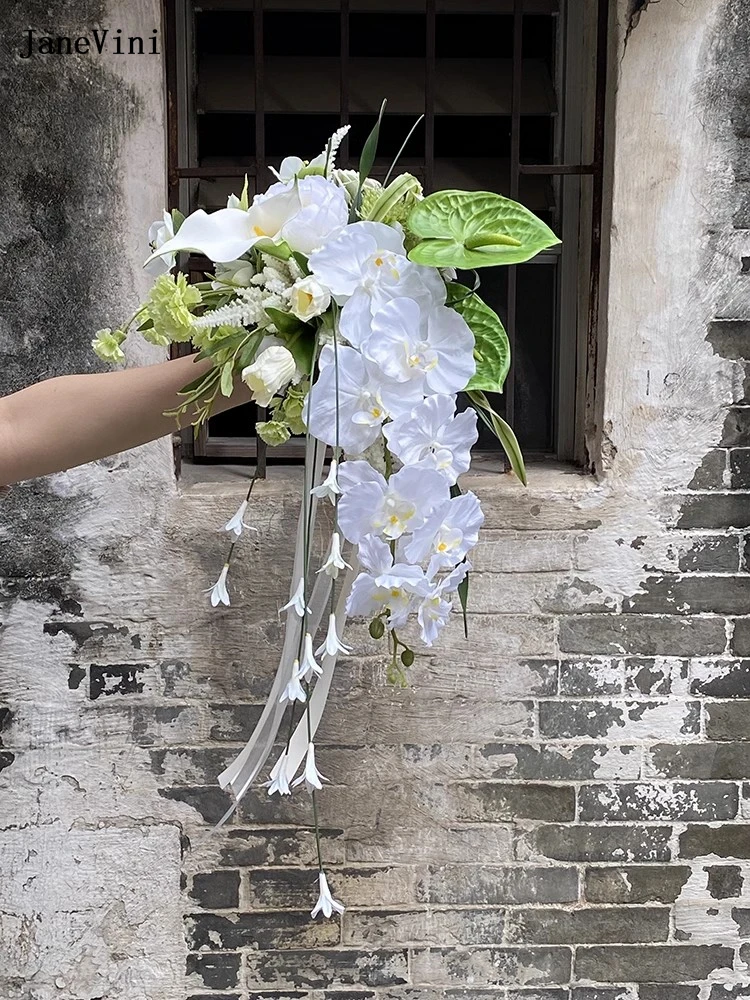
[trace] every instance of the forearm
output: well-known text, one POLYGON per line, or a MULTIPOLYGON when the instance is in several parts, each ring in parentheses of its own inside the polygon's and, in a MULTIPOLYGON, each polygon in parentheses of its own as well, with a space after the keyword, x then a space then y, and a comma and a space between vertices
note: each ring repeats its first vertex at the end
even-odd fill
MULTIPOLYGON (((0 400, 0 485, 57 472, 132 448, 170 433, 177 428, 176 420, 163 414, 179 404, 178 390, 210 368, 210 361, 195 362, 188 356, 151 366, 97 374, 64 376, 38 383, 0 400)), ((249 400, 248 391, 240 383, 230 399, 218 396, 215 411, 219 412, 249 400)), ((182 419, 183 426, 191 422, 189 413, 182 419)))

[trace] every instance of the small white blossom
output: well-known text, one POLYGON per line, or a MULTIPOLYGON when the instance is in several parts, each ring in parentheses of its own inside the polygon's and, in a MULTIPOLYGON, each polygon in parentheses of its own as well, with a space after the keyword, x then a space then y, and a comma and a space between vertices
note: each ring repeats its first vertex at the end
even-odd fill
POLYGON ((245 523, 243 519, 248 506, 248 501, 244 500, 232 518, 228 521, 224 527, 224 531, 235 534, 235 538, 240 538, 243 529, 245 529, 257 532, 258 529, 245 523))
POLYGON ((225 563, 222 569, 219 578, 213 586, 204 591, 204 593, 210 593, 211 606, 215 607, 220 603, 229 606, 230 602, 227 586, 227 579, 229 568, 229 564, 225 563))
POLYGON ((291 790, 287 773, 287 752, 286 748, 281 754, 273 768, 271 774, 271 779, 263 784, 267 787, 269 796, 277 793, 281 795, 287 795, 291 794, 291 790))
POLYGON ((322 669, 315 659, 313 651, 312 637, 309 632, 305 635, 302 661, 297 672, 300 679, 303 679, 309 683, 314 675, 318 676, 322 674, 322 669))
POLYGON ((336 530, 332 535, 330 548, 328 556, 326 560, 317 572, 326 574, 335 579, 338 577, 340 571, 346 568, 352 568, 343 558, 341 551, 341 537, 336 530))
POLYGON ((319 874, 319 897, 317 903, 310 913, 314 919, 321 912, 326 919, 331 917, 334 911, 340 914, 344 913, 345 907, 341 903, 333 898, 330 891, 325 874, 321 871, 319 874))
POLYGON ((306 607, 305 596, 305 579, 301 577, 295 590, 291 597, 289 602, 280 609, 281 611, 292 610, 300 617, 304 617, 306 613, 309 613, 309 608, 306 607))
POLYGON ((311 490, 311 493, 319 499, 328 499, 335 504, 335 497, 341 494, 341 489, 338 482, 338 464, 336 459, 332 459, 330 465, 329 473, 325 480, 319 485, 311 490))
POLYGON ((316 651, 317 656, 324 654, 330 656, 334 656, 340 652, 347 654, 351 652, 351 648, 345 645, 340 639, 337 632, 336 623, 336 616, 330 613, 326 639, 316 651))
POLYGON ((311 741, 308 745, 304 773, 297 778, 292 782, 292 786, 296 787, 304 782, 308 791, 319 790, 323 788, 322 781, 330 781, 317 770, 315 759, 315 750, 314 745, 311 741))
POLYGON ((293 665, 292 672, 292 676, 281 695, 279 699, 279 703, 299 701, 303 704, 306 700, 306 693, 301 683, 300 666, 299 661, 295 659, 293 665))

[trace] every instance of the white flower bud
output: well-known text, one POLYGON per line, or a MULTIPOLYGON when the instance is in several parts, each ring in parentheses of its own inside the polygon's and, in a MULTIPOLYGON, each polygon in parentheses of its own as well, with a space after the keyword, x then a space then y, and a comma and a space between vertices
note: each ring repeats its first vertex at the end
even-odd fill
POLYGON ((308 276, 296 281, 291 290, 290 307, 291 313, 304 322, 324 313, 328 309, 331 299, 330 292, 325 288, 312 276, 308 276))

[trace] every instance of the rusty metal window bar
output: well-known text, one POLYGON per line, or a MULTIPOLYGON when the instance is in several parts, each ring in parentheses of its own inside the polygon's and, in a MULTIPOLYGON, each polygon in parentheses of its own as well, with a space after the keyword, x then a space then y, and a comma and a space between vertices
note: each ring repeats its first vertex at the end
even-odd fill
MULTIPOLYGON (((351 131, 340 152, 339 165, 354 166, 383 95, 390 101, 374 175, 383 175, 414 118, 424 112, 425 120, 408 145, 400 166, 418 176, 428 191, 452 186, 497 191, 524 202, 554 227, 564 243, 527 264, 483 272, 482 294, 504 319, 513 349, 514 364, 498 408, 515 427, 528 457, 583 460, 583 417, 598 320, 607 57, 608 0, 166 0, 169 181, 169 204, 185 212, 223 207, 227 194, 249 177, 251 194, 265 189, 272 180, 268 167, 290 153, 313 156, 333 129, 349 122, 351 131)), ((196 460, 255 461, 265 471, 266 449, 253 433, 257 410, 250 404, 213 419, 199 433, 185 432, 183 454, 196 460)), ((295 461, 303 451, 294 439, 272 453, 274 460, 295 461)), ((185 268, 195 278, 208 268, 207 261, 191 257, 185 268)))

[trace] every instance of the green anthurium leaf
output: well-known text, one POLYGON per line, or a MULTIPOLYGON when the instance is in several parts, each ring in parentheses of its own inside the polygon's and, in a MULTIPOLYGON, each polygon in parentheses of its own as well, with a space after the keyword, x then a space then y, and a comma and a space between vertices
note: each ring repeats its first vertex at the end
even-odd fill
POLYGON ((561 242, 550 228, 525 207, 496 193, 446 190, 429 195, 413 208, 407 220, 407 228, 422 240, 409 253, 409 259, 420 264, 436 267, 453 267, 468 269, 505 264, 517 264, 528 260, 541 251, 561 242))
POLYGON ((291 314, 272 307, 267 307, 265 311, 277 329, 281 334, 295 334, 301 331, 305 325, 296 317, 291 314))
POLYGON ((519 443, 510 425, 496 413, 487 399, 483 391, 477 390, 467 390, 466 394, 480 417, 495 435, 505 451, 512 469, 524 486, 528 485, 527 480, 525 466, 519 443))
MULTIPOLYGON (((501 393, 510 367, 510 346, 507 334, 497 314, 476 294, 463 295, 449 292, 454 298, 453 308, 462 316, 474 334, 475 342, 476 371, 466 388, 501 393)), ((463 291, 465 286, 457 286, 463 291)))

